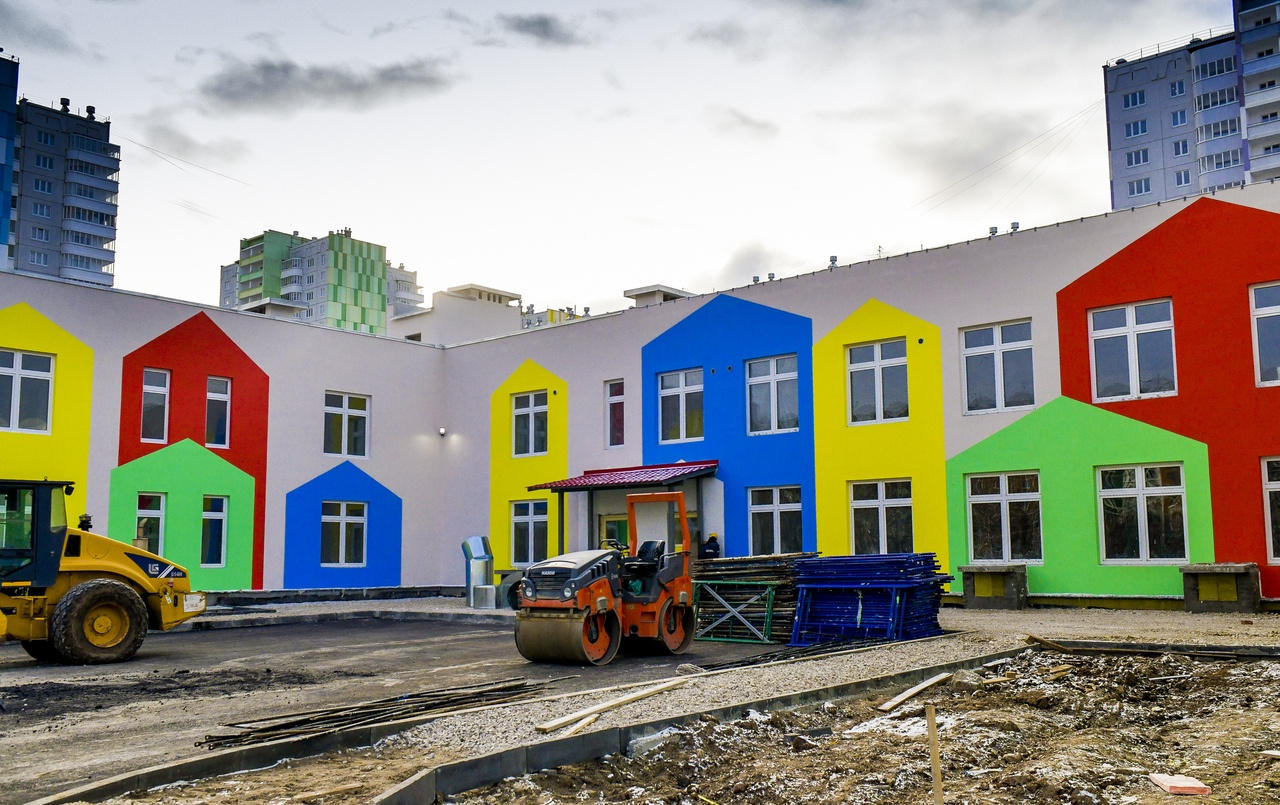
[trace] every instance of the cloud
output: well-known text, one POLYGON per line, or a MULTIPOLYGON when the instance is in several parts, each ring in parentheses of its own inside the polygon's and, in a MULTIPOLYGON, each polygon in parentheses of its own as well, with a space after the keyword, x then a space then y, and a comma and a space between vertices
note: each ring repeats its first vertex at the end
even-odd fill
POLYGON ((49 51, 65 55, 82 55, 84 51, 57 27, 47 22, 39 16, 17 6, 7 0, 0 0, 0 20, 4 20, 4 34, 8 42, 18 43, 40 50, 49 51))
MULTIPOLYGON (((387 22, 372 29, 369 34, 369 39, 375 39, 382 36, 406 30, 416 30, 418 27, 418 22, 427 18, 422 16, 416 16, 400 22, 392 21, 387 22)), ((447 13, 446 19, 452 19, 447 13)))
POLYGON ((746 62, 759 61, 769 54, 768 35, 759 30, 750 30, 732 19, 723 22, 703 24, 694 29, 688 36, 688 41, 697 44, 704 44, 732 52, 741 60, 746 62))
POLYGON ((203 81, 199 88, 199 95, 210 107, 229 112, 275 111, 290 112, 310 107, 344 106, 350 108, 360 108, 401 99, 443 92, 453 85, 457 79, 446 74, 442 60, 422 58, 406 62, 363 68, 340 64, 315 66, 305 66, 288 59, 262 59, 252 62, 229 59, 223 69, 203 81))
POLYGON ((201 141, 183 131, 171 120, 166 112, 158 110, 142 118, 143 130, 147 145, 160 152, 194 162, 211 159, 226 162, 233 162, 247 155, 250 149, 247 142, 233 138, 223 138, 201 141))
POLYGON ((530 38, 540 46, 551 47, 569 47, 589 44, 588 40, 582 37, 575 27, 550 14, 533 14, 529 15, 498 15, 497 20, 500 27, 509 32, 530 38))
POLYGON ((753 118, 740 110, 729 107, 708 106, 704 115, 708 126, 716 133, 731 136, 736 136, 759 140, 772 139, 778 135, 779 127, 771 121, 753 118))
POLYGON ((762 282, 766 281, 769 273, 773 272, 780 277, 794 275, 797 269, 805 264, 804 260, 780 252, 772 251, 759 242, 743 244, 732 254, 721 268, 697 287, 711 287, 722 289, 750 284, 753 277, 759 277, 762 282))

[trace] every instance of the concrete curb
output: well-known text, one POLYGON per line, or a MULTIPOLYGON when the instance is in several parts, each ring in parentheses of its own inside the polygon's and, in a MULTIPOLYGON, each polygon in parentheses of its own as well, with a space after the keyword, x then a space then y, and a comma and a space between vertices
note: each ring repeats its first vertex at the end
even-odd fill
POLYGON ((313 602, 390 600, 414 598, 464 598, 466 588, 454 586, 429 586, 420 587, 331 588, 327 589, 214 591, 206 593, 209 606, 248 606, 275 603, 308 603, 313 602))
POLYGON ((516 612, 509 610, 488 610, 464 612, 362 609, 298 614, 264 614, 260 616, 232 616, 225 619, 211 617, 203 620, 198 618, 179 625, 165 633, 172 633, 269 626, 370 619, 405 621, 430 621, 487 624, 514 624, 516 612))
POLYGON ((502 780, 565 765, 595 760, 609 755, 624 754, 632 742, 673 727, 696 722, 704 715, 711 715, 723 721, 739 718, 751 710, 762 711, 793 708, 835 699, 847 698, 885 688, 905 687, 941 673, 978 667, 985 663, 1014 656, 1037 648, 1021 647, 991 654, 767 699, 615 728, 610 728, 560 739, 536 743, 473 759, 422 770, 372 800, 379 805, 416 805, 434 802, 437 796, 446 796, 493 784, 502 780))

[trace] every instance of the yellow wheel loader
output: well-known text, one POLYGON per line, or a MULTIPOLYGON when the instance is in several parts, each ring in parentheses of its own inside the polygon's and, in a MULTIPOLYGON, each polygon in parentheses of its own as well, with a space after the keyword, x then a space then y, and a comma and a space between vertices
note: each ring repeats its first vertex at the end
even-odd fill
POLYGON ((0 620, 5 638, 19 640, 26 651, 37 660, 79 664, 118 662, 134 656, 149 629, 167 630, 205 611, 205 595, 190 590, 190 580, 185 569, 149 552, 88 531, 68 527, 64 497, 73 491, 68 482, 0 480, 0 620))

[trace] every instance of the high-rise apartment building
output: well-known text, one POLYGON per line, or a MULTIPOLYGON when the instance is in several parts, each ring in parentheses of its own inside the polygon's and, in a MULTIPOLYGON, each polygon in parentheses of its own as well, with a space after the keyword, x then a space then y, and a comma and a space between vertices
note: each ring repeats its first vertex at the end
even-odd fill
POLYGON ((69 99, 62 98, 60 108, 49 108, 22 98, 16 104, 16 139, 13 164, 13 213, 9 245, 12 270, 113 286, 120 146, 110 143, 110 122, 97 120, 94 106, 86 106, 83 115, 71 110, 69 99))
POLYGON ((0 270, 13 270, 13 255, 16 245, 11 238, 16 211, 12 189, 14 154, 16 142, 17 86, 19 63, 15 57, 0 57, 0 243, 6 246, 0 266, 0 270))
POLYGON ((1156 45, 1106 63, 1104 71, 1110 165, 1112 209, 1120 209, 1280 177, 1280 3, 1275 0, 1233 0, 1233 28, 1216 29, 1182 40, 1156 45))
POLYGON ((240 241, 239 261, 222 267, 219 295, 220 306, 313 322, 332 327, 385 335, 388 310, 394 315, 410 311, 423 301, 414 271, 392 267, 386 259, 386 247, 353 238, 349 228, 316 239, 270 230, 240 241))

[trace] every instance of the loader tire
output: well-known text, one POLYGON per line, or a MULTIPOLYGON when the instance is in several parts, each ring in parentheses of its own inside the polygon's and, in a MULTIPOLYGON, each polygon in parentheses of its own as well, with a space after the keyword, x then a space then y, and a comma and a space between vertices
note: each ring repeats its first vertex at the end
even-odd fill
POLYGON ((50 631, 52 645, 64 663, 82 665, 126 661, 135 654, 146 636, 148 619, 145 603, 135 590, 124 583, 110 579, 94 579, 75 586, 59 601, 54 610, 50 631))
POLYGON ((23 649, 35 660, 46 663, 61 662, 62 659, 53 646, 51 641, 47 640, 33 640, 27 641, 20 641, 23 649))

